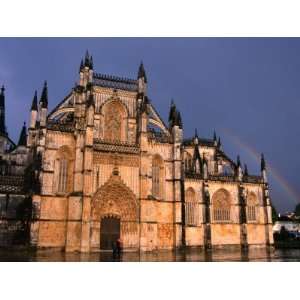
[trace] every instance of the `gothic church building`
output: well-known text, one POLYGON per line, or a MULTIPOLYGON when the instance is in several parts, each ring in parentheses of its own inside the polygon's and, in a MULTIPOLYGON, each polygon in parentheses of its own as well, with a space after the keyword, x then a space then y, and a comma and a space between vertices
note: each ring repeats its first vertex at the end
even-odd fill
MULTIPOLYGON (((125 251, 136 250, 147 251, 178 248, 184 246, 207 248, 229 246, 247 247, 254 246, 268 246, 273 244, 271 210, 265 162, 262 155, 261 174, 257 176, 248 174, 247 168, 242 168, 239 157, 235 162, 224 153, 220 140, 215 133, 212 139, 200 138, 196 132, 193 138, 184 139, 183 123, 176 105, 172 102, 167 126, 162 119, 147 95, 147 79, 143 64, 139 67, 137 79, 130 79, 101 74, 94 72, 92 57, 87 53, 80 66, 79 81, 52 111, 48 111, 48 88, 45 82, 40 98, 35 94, 33 99, 27 139, 23 151, 26 156, 23 160, 28 177, 25 181, 30 179, 29 188, 33 203, 34 217, 30 232, 31 244, 39 248, 58 248, 67 251, 91 252, 111 249, 112 242, 121 237, 125 251)), ((7 158, 14 155, 7 150, 7 158)))

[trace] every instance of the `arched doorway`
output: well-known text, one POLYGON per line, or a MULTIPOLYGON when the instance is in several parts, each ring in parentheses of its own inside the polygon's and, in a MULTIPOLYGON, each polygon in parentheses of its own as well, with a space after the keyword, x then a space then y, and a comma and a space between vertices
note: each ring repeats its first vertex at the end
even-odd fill
POLYGON ((100 249, 105 250, 112 250, 112 247, 113 243, 117 241, 120 237, 120 219, 116 217, 104 217, 101 219, 100 232, 100 249))
POLYGON ((114 172, 107 182, 97 190, 92 200, 91 207, 91 221, 92 221, 90 234, 91 238, 91 247, 103 250, 112 249, 111 241, 121 238, 124 249, 138 247, 139 241, 138 205, 134 194, 124 183, 118 174, 114 172))

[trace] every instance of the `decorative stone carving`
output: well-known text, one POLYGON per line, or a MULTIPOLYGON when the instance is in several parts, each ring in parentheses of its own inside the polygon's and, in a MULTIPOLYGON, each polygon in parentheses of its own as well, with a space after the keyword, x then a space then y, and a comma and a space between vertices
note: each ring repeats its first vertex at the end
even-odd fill
POLYGON ((95 194, 93 198, 92 203, 91 217, 94 221, 99 220, 104 216, 111 215, 120 217, 122 221, 138 221, 138 204, 135 196, 133 192, 126 186, 118 175, 113 174, 110 178, 95 194))
POLYGON ((112 141, 119 141, 124 140, 124 137, 125 133, 123 132, 125 128, 124 120, 126 117, 126 112, 123 106, 120 101, 114 100, 112 100, 112 101, 106 104, 104 108, 104 122, 105 126, 104 133, 104 139, 112 141))
POLYGON ((94 164, 111 164, 127 166, 135 167, 139 167, 139 158, 138 156, 130 155, 121 155, 109 153, 99 153, 95 152, 94 155, 94 159, 93 157, 94 164))

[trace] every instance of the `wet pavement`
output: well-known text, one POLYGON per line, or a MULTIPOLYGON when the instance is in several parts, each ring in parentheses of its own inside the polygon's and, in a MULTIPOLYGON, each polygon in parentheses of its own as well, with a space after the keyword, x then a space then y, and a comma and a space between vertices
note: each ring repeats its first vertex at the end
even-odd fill
POLYGON ((300 249, 275 249, 253 248, 248 250, 232 249, 217 249, 204 251, 200 249, 191 249, 172 251, 140 252, 125 252, 120 255, 120 257, 113 257, 112 252, 89 253, 67 253, 47 250, 39 251, 11 250, 0 250, 0 261, 5 262, 81 262, 116 262, 120 261, 129 262, 211 262, 253 262, 257 261, 264 262, 275 262, 288 261, 295 262, 300 261, 300 249))

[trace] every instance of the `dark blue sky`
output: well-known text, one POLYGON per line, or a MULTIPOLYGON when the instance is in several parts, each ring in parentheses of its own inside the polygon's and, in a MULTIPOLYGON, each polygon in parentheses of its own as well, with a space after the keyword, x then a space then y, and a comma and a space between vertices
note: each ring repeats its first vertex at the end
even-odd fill
POLYGON ((272 190, 271 195, 276 208, 280 211, 292 210, 299 199, 300 139, 299 117, 300 113, 300 38, 294 38, 84 38, 0 38, 0 84, 4 83, 6 88, 6 101, 7 125, 10 136, 17 140, 23 121, 29 121, 29 110, 35 88, 40 94, 44 79, 48 80, 50 109, 68 93, 78 78, 79 63, 87 48, 94 57, 94 68, 97 72, 135 78, 140 61, 143 60, 148 78, 148 93, 157 109, 166 121, 171 97, 182 112, 185 136, 193 136, 195 126, 202 137, 212 137, 214 128, 221 137, 224 149, 235 159, 237 154, 241 155, 242 162, 247 162, 250 173, 259 173, 259 164, 253 153, 264 152, 267 162, 273 171, 269 176, 272 190))

